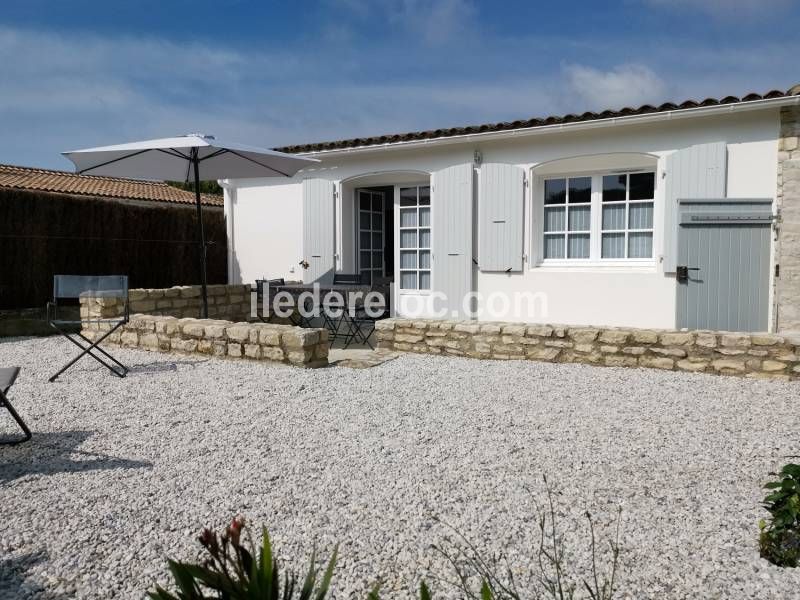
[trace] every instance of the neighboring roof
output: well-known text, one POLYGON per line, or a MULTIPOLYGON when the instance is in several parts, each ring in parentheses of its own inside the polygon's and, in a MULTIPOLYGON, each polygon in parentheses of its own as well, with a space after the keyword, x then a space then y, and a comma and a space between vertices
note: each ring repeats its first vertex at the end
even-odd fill
POLYGON ((742 97, 728 96, 720 99, 710 98, 701 101, 687 100, 678 104, 669 102, 656 106, 646 104, 635 108, 627 107, 617 110, 605 110, 601 112, 585 112, 581 114, 571 114, 505 122, 394 134, 316 143, 293 145, 275 148, 279 151, 289 153, 304 153, 383 145, 403 142, 460 136, 479 133, 526 129, 562 124, 582 122, 663 112, 678 111, 698 108, 749 102, 794 96, 800 96, 800 85, 796 85, 787 91, 773 90, 764 94, 750 93, 742 97))
MULTIPOLYGON (((9 188, 81 195, 187 204, 195 204, 194 192, 183 190, 161 182, 99 176, 81 175, 71 172, 0 164, 0 188, 9 188)), ((201 202, 205 205, 223 206, 224 202, 222 196, 201 193, 201 202)))

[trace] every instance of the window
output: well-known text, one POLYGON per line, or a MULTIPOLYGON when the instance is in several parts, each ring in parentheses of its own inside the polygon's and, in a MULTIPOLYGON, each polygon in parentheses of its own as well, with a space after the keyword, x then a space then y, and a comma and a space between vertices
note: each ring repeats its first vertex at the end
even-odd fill
POLYGON ((429 290, 431 286, 431 229, 430 186, 400 187, 399 229, 400 243, 400 274, 399 281, 401 290, 429 290))
POLYGON ((544 260, 609 259, 651 259, 653 255, 653 221, 655 190, 655 172, 634 172, 628 173, 574 176, 544 179, 544 188, 542 224, 542 250, 544 260))
POLYGON ((384 224, 384 193, 368 190, 359 190, 358 194, 359 204, 359 217, 358 221, 359 237, 359 271, 371 284, 377 276, 384 276, 384 258, 383 254, 384 246, 383 234, 384 224))
POLYGON ((651 172, 602 176, 602 219, 601 258, 623 259, 653 258, 653 220, 655 185, 655 174, 651 172))
POLYGON ((591 205, 592 177, 576 177, 573 178, 549 179, 545 181, 544 216, 544 255, 545 259, 574 258, 590 258, 591 205))

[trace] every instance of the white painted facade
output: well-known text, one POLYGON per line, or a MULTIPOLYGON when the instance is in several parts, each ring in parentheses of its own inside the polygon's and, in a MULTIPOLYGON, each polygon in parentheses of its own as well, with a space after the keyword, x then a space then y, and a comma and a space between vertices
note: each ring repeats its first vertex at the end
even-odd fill
MULTIPOLYGON (((536 315, 512 306, 499 313, 478 315, 479 320, 545 322, 562 324, 670 328, 676 327, 676 276, 663 270, 665 228, 663 179, 666 157, 680 149, 699 144, 724 141, 727 147, 726 185, 728 198, 775 198, 779 109, 774 102, 735 111, 730 106, 657 115, 503 133, 310 154, 322 163, 290 180, 239 180, 222 182, 226 190, 225 212, 228 223, 230 283, 248 283, 260 278, 302 279, 303 239, 303 178, 328 178, 337 189, 335 235, 337 272, 356 272, 355 192, 356 188, 414 183, 433 184, 432 203, 436 203, 436 170, 473 161, 477 150, 485 163, 508 163, 524 169, 528 183, 524 200, 524 259, 522 272, 504 273, 473 270, 472 290, 486 297, 495 292, 512 296, 516 293, 537 293, 536 315), (543 176, 599 174, 619 171, 653 170, 656 174, 652 259, 541 261, 542 181, 543 176)), ((399 293, 396 278, 393 290, 394 313, 404 314, 397 297, 427 295, 423 292, 399 293)), ((477 252, 478 226, 473 218, 473 251, 477 252)), ((475 216, 482 199, 475 192, 475 216)), ((395 200, 395 228, 399 220, 399 207, 395 200)), ((481 175, 481 166, 475 165, 476 183, 481 175)), ((442 224, 433 222, 433 237, 442 224)), ((600 219, 593 208, 592 219, 600 219)), ((399 262, 396 250, 395 271, 399 262)))

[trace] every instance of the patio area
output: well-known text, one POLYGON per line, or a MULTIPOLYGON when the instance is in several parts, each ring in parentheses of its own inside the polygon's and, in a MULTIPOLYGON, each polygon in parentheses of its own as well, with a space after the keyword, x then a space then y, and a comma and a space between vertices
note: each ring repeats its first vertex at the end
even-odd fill
MULTIPOLYGON (((157 582, 166 583, 166 558, 195 559, 198 555, 197 535, 204 526, 220 526, 239 513, 257 528, 267 524, 283 560, 301 569, 316 542, 321 557, 340 544, 333 588, 336 598, 362 597, 380 579, 383 598, 412 598, 422 574, 450 575, 444 559, 430 547, 453 534, 434 519, 441 518, 488 552, 504 550, 522 580, 538 543, 534 498, 542 499, 544 473, 554 488, 564 539, 582 573, 589 574, 589 544, 584 512, 591 511, 604 549, 618 509, 622 505, 618 598, 790 598, 800 589, 800 569, 779 569, 758 558, 757 541, 762 486, 770 473, 798 453, 798 384, 643 369, 403 355, 371 368, 302 369, 279 364, 115 349, 114 354, 132 369, 125 379, 114 378, 93 361, 82 361, 52 385, 46 380, 74 351, 64 339, 46 338, 0 340, 0 364, 24 367, 10 397, 35 434, 31 443, 0 449, 0 598, 139 598, 157 582)), ((12 433, 12 420, 0 411, 0 436, 12 433)), ((436 598, 454 593, 428 575, 436 598)))

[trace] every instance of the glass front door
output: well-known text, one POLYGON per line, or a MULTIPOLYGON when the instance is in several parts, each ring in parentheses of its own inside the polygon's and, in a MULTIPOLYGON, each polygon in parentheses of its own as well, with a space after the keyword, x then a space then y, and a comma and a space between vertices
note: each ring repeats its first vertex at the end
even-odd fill
POLYGON ((371 285, 376 277, 381 277, 385 275, 384 252, 384 192, 366 190, 358 190, 358 238, 359 242, 358 255, 359 271, 371 285))

